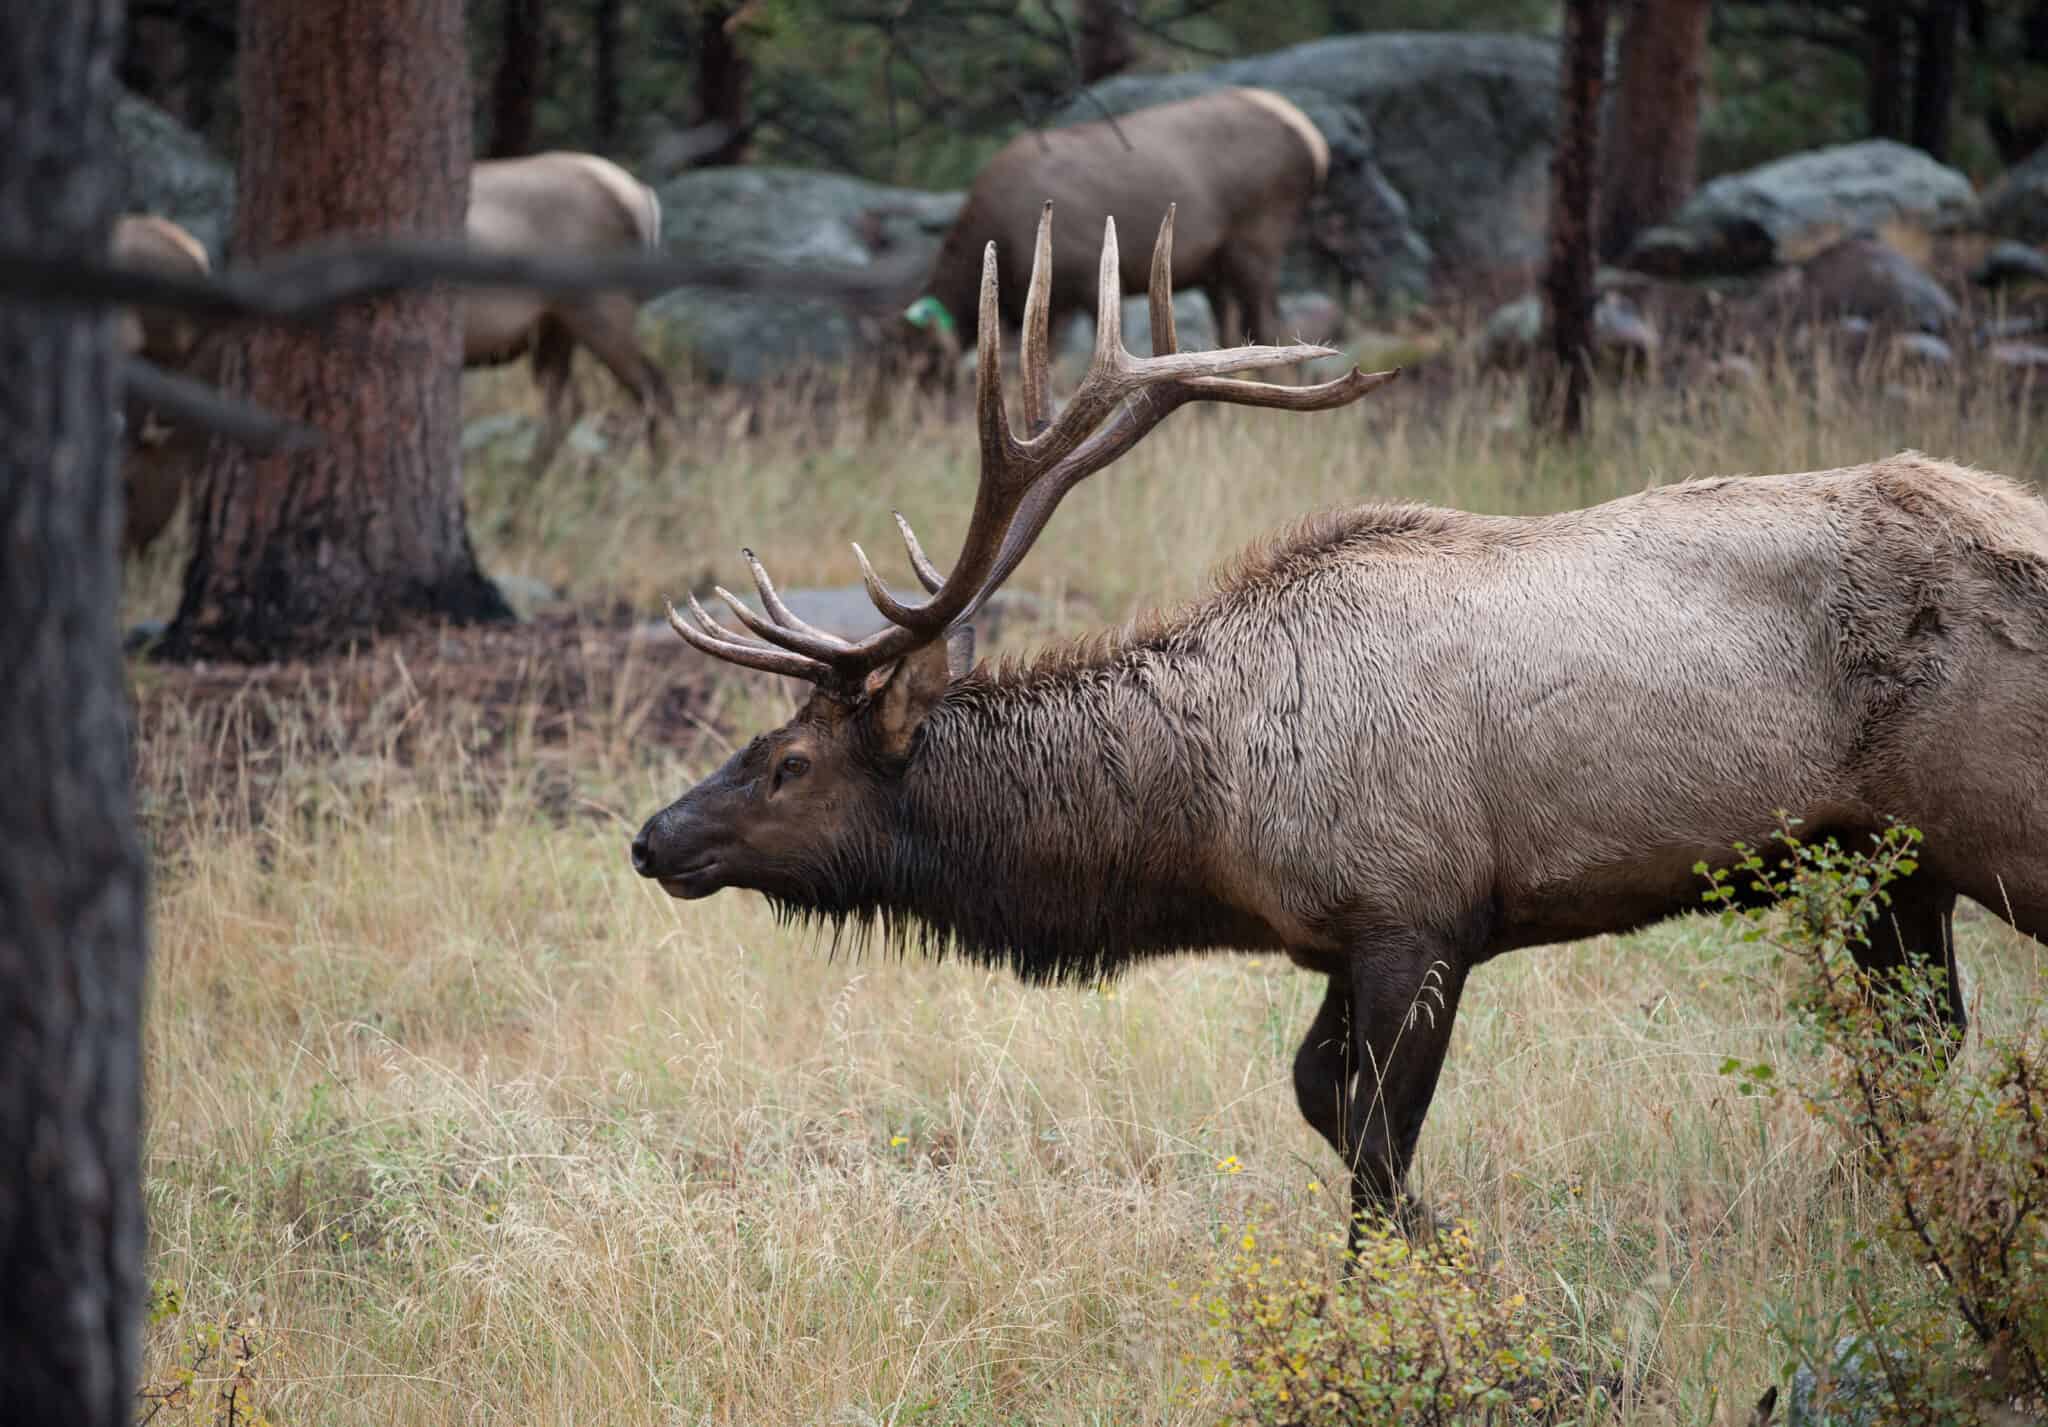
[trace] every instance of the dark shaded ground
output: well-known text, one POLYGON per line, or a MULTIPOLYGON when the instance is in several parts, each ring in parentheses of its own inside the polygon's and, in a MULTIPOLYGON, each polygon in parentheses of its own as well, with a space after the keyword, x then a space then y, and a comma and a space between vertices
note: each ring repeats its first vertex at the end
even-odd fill
POLYGON ((634 773, 680 758, 696 764, 723 753, 725 716, 737 694, 775 695, 770 676, 736 676, 685 650, 671 635, 613 617, 567 612, 524 623, 460 628, 421 626, 332 657, 257 665, 129 663, 137 783, 144 823, 159 856, 176 856, 197 837, 258 827, 281 833, 296 816, 347 815, 429 797, 489 808, 515 800, 559 821, 576 815, 616 816, 617 789, 634 773))

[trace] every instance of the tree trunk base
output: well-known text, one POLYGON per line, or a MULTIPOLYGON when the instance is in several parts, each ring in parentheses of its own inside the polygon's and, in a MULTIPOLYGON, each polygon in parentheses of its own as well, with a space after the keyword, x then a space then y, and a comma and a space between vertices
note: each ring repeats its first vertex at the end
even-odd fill
POLYGON ((183 614, 151 649, 151 658, 167 662, 192 662, 203 658, 249 664, 315 656, 392 633, 408 622, 437 619, 460 625, 517 621, 517 616, 493 581, 478 572, 464 572, 427 586, 409 584, 379 597, 354 584, 324 600, 321 582, 307 579, 302 572, 260 568, 226 589, 216 580, 206 608, 188 620, 183 614), (376 609, 381 618, 361 619, 364 609, 376 609))

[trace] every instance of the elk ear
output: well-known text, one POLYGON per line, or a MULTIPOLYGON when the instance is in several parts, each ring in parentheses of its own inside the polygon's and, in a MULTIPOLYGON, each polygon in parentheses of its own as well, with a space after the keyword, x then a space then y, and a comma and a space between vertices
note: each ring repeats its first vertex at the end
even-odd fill
POLYGON ((933 705, 943 696, 951 679, 948 650, 951 640, 931 643, 912 651, 893 665, 870 676, 867 686, 871 701, 871 727, 883 750, 898 758, 907 755, 912 737, 933 705))
POLYGON ((972 626, 963 624, 952 630, 947 637, 946 645, 948 673, 951 678, 957 679, 968 673, 973 668, 975 652, 975 634, 972 626))

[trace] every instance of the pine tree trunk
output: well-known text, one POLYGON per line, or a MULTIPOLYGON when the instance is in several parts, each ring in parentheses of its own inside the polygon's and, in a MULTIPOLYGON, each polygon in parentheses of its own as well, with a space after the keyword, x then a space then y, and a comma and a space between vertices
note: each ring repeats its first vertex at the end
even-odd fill
POLYGON ((1584 430, 1594 352, 1594 213, 1598 151, 1600 102, 1604 71, 1607 0, 1566 0, 1561 58, 1561 100, 1558 138, 1552 162, 1548 246, 1544 283, 1551 347, 1550 359, 1533 363, 1531 388, 1532 424, 1539 429, 1554 423, 1562 436, 1575 437, 1584 430))
POLYGON ((1913 89, 1912 143, 1936 159, 1946 162, 1951 138, 1962 5, 1956 0, 1923 0, 1923 7, 1915 22, 1916 36, 1915 69, 1913 89))
POLYGON ((1135 60, 1136 56, 1120 0, 1079 0, 1076 39, 1076 63, 1081 84, 1089 84, 1127 69, 1135 60))
MULTIPOLYGON (((139 1022, 144 970, 144 869, 133 821, 117 617, 119 525, 110 321, 74 310, 0 303, 0 742, 0 783, 8 792, 0 843, 0 1225, 0 1396, 7 1422, 125 1427, 132 1419, 141 1309, 144 1226, 139 1180, 140 1088, 139 1022)), ((10 0, 0 8, 0 91, 7 111, 6 142, 0 145, 0 243, 61 256, 104 249, 116 200, 111 174, 95 161, 111 147, 112 71, 122 10, 117 0, 10 0)))
POLYGON ((1606 151, 1601 201, 1600 254, 1611 259, 1620 257, 1641 230, 1670 219, 1695 188, 1701 94, 1705 76, 1710 0, 1633 0, 1622 33, 1612 127, 1606 151))
POLYGON ((500 51, 492 82, 490 158, 508 158, 528 154, 534 151, 537 103, 542 83, 544 48, 544 0, 502 0, 500 51))
POLYGON ((608 146, 616 140, 621 129, 622 103, 619 58, 621 45, 620 22, 620 0, 595 0, 592 13, 593 37, 593 124, 598 144, 608 146))
POLYGON ((743 161, 747 146, 746 122, 752 66, 739 47, 729 25, 741 7, 736 3, 713 3, 705 10, 697 38, 697 92, 693 118, 694 126, 717 125, 725 140, 696 160, 694 166, 734 165, 743 161))
MULTIPOLYGON (((499 619, 510 612, 478 569, 466 531, 459 466, 460 339, 456 307, 447 292, 420 292, 347 307, 319 328, 260 326, 224 344, 216 377, 225 392, 317 428, 326 438, 316 449, 259 456, 225 441, 213 443, 196 509, 195 546, 177 616, 162 645, 165 656, 257 660, 325 650, 414 616, 499 619)), ((461 234, 468 187, 469 115, 461 0, 243 0, 240 90, 244 123, 233 246, 244 261, 341 233, 452 237, 461 234)))
POLYGON ((1866 117, 1871 137, 1903 140, 1906 134, 1906 87, 1903 18, 1900 0, 1869 0, 1865 23, 1866 77, 1866 117))

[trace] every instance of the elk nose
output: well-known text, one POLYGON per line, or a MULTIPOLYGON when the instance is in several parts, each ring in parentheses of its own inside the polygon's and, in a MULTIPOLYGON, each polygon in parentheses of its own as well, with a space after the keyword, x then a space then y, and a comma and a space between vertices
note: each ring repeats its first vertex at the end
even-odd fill
POLYGON ((650 869, 650 849, 646 830, 644 827, 631 842, 631 859, 634 870, 644 877, 653 875, 650 869))

